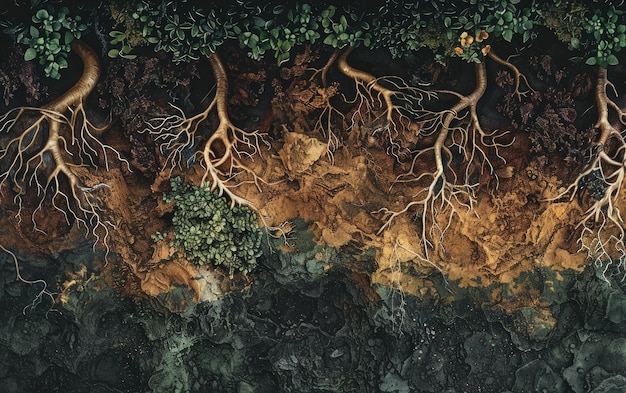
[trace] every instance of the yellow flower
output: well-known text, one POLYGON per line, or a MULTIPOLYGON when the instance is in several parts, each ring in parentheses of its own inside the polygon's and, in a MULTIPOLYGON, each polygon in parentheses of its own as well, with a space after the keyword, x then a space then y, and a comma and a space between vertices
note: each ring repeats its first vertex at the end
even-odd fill
POLYGON ((479 42, 481 42, 489 37, 489 33, 484 30, 483 29, 477 37, 476 36, 476 41, 479 42))
POLYGON ((466 44, 464 45, 471 45, 474 41, 474 37, 470 35, 466 38, 466 44))
POLYGON ((461 39, 465 39, 468 35, 468 33, 464 31, 460 36, 461 39))
POLYGON ((485 56, 490 52, 491 46, 489 45, 487 45, 481 49, 481 51, 483 55, 484 56, 485 56))
POLYGON ((463 49, 460 47, 456 47, 455 46, 454 51, 457 55, 459 55, 463 54, 463 49))

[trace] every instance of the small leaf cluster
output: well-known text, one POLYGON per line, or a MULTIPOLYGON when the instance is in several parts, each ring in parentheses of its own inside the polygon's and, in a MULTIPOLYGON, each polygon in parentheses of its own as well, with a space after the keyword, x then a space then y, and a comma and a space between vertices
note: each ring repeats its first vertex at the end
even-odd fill
MULTIPOLYGON (((403 7, 393 8, 388 8, 394 3, 388 3, 383 11, 385 13, 393 16, 393 18, 383 19, 378 17, 374 21, 374 29, 376 32, 373 46, 388 48, 391 55, 395 58, 401 57, 416 51, 425 46, 427 46, 425 34, 425 30, 429 24, 426 19, 422 17, 422 11, 416 7, 411 7, 407 9, 403 7)), ((441 32, 435 34, 440 38, 441 32)), ((434 40, 433 42, 437 43, 441 40, 434 40)))
MULTIPOLYGON (((170 180, 170 191, 164 195, 164 199, 167 203, 174 201, 175 205, 174 215, 172 219, 173 229, 175 236, 171 245, 182 250, 189 261, 196 264, 201 265, 208 263, 225 266, 231 276, 236 272, 248 273, 257 266, 257 258, 263 253, 261 248, 262 232, 257 222, 255 212, 244 206, 236 206, 231 209, 227 200, 223 197, 217 195, 205 186, 197 186, 185 182, 179 177, 175 177, 170 180)), ((156 234, 155 239, 163 238, 161 234, 156 234)))
POLYGON ((348 46, 356 47, 362 45, 366 47, 371 47, 372 43, 372 35, 369 31, 370 25, 359 13, 349 8, 343 8, 338 10, 336 6, 332 5, 320 12, 320 22, 325 36, 323 40, 324 44, 332 46, 334 48, 342 48, 348 46))
POLYGON ((113 3, 110 7, 111 15, 117 26, 121 26, 123 31, 117 30, 113 30, 108 33, 111 38, 110 43, 113 47, 108 52, 108 56, 112 58, 121 57, 129 60, 133 59, 137 56, 131 53, 134 47, 140 46, 149 43, 155 44, 159 41, 153 36, 158 18, 159 12, 150 7, 148 3, 141 1, 135 4, 132 10, 127 8, 117 9, 113 3))
POLYGON ((470 0, 471 7, 462 12, 462 16, 467 19, 464 28, 468 30, 473 26, 477 30, 485 30, 496 37, 502 37, 505 41, 510 42, 516 34, 521 36, 524 43, 535 37, 534 27, 540 23, 538 6, 533 0, 529 7, 519 8, 518 5, 521 0, 500 0, 487 2, 479 0, 470 0))
POLYGON ((153 44, 155 51, 164 51, 172 54, 172 61, 177 64, 181 62, 187 62, 210 56, 225 40, 233 37, 232 24, 227 17, 219 16, 215 10, 207 11, 192 6, 184 10, 180 10, 176 2, 169 2, 163 5, 163 9, 155 6, 146 1, 140 1, 135 4, 135 8, 126 16, 120 16, 112 11, 112 18, 119 22, 124 21, 125 31, 119 31, 115 30, 109 33, 112 38, 110 42, 114 47, 107 53, 111 57, 120 57, 131 59, 135 57, 132 51, 136 45, 153 44))
POLYGON ((604 68, 620 63, 616 55, 622 48, 626 47, 626 22, 624 19, 624 11, 618 10, 612 6, 605 10, 596 9, 592 17, 588 19, 585 28, 586 33, 591 37, 587 39, 594 44, 589 47, 591 52, 585 63, 591 65, 598 65, 604 68))
POLYGON ((306 43, 313 44, 321 37, 319 30, 320 23, 318 18, 314 15, 312 6, 308 4, 296 4, 295 8, 287 10, 287 22, 278 38, 275 49, 275 55, 278 65, 282 64, 289 59, 289 52, 292 47, 306 43))
POLYGON ((233 30, 240 47, 248 49, 248 56, 255 60, 259 60, 263 58, 267 52, 274 49, 278 52, 284 52, 288 53, 291 48, 288 39, 280 40, 282 30, 282 26, 278 25, 273 17, 275 15, 262 14, 264 15, 255 15, 250 18, 242 18, 239 24, 233 26, 233 30), (266 18, 271 15, 273 18, 266 18))
POLYGON ((62 7, 58 11, 41 8, 31 18, 32 24, 16 35, 16 41, 21 44, 27 46, 24 55, 24 60, 29 61, 34 59, 38 59, 40 64, 44 66, 44 72, 46 76, 56 79, 60 79, 60 70, 68 67, 67 56, 71 49, 71 42, 81 37, 81 33, 86 30, 86 26, 80 23, 80 16, 70 17, 68 8, 62 7))
POLYGON ((233 26, 234 33, 238 40, 241 48, 248 48, 250 57, 254 59, 260 59, 269 51, 273 51, 278 64, 282 64, 289 59, 291 49, 295 46, 305 44, 313 44, 321 38, 323 43, 334 48, 342 48, 349 45, 355 47, 362 45, 366 47, 371 47, 372 43, 371 25, 357 12, 349 7, 341 8, 331 5, 321 10, 307 3, 301 4, 297 3, 290 9, 283 5, 279 5, 267 10, 259 7, 253 15, 239 19, 240 22, 233 26))
POLYGON ((580 40, 582 36, 590 10, 582 4, 577 2, 571 2, 563 0, 554 0, 553 2, 545 4, 543 9, 540 11, 542 16, 542 24, 553 31, 558 39, 562 42, 567 43, 570 50, 576 49, 580 47, 580 40))
MULTIPOLYGON (((431 0, 418 4, 389 2, 379 11, 384 17, 375 17, 372 22, 374 27, 372 33, 376 40, 372 47, 388 48, 393 57, 412 57, 416 51, 426 47, 433 52, 438 62, 452 55, 452 48, 456 45, 461 29, 460 25, 452 29, 450 25, 451 19, 459 11, 447 7, 446 2, 442 0, 431 0)), ((445 64, 445 60, 440 63, 445 64)))
POLYGON ((155 51, 163 50, 172 53, 174 63, 187 62, 210 56, 225 41, 233 36, 232 29, 232 22, 225 16, 220 16, 215 10, 207 11, 195 7, 180 15, 174 12, 166 12, 163 30, 157 30, 155 51))

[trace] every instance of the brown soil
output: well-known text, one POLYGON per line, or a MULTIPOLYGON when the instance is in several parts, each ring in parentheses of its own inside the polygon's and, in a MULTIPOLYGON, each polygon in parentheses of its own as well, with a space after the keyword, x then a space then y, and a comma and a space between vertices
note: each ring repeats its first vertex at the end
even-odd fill
MULTIPOLYGON (((377 235, 384 222, 379 209, 402 210, 419 189, 420 185, 395 182, 397 176, 405 172, 407 164, 400 164, 381 147, 352 136, 332 154, 332 161, 327 153, 328 139, 306 127, 307 120, 293 121, 293 113, 279 113, 281 108, 275 106, 272 118, 283 133, 262 156, 245 162, 264 182, 260 190, 253 184, 243 184, 232 189, 236 194, 252 202, 268 226, 276 226, 299 217, 308 222, 317 242, 339 248, 349 245, 363 249, 376 248, 376 266, 368 285, 383 284, 420 297, 435 293, 428 275, 439 273, 463 287, 512 283, 522 272, 531 272, 541 265, 555 270, 572 269, 580 272, 589 262, 585 254, 578 252, 579 222, 582 212, 577 201, 545 202, 562 191, 569 174, 556 171, 546 175, 546 169, 528 155, 528 141, 520 134, 511 146, 501 150, 507 162, 495 161, 499 182, 490 176, 482 179, 474 210, 466 213, 461 206, 442 238, 434 238, 430 261, 426 262, 416 256, 421 250, 419 224, 412 210, 396 218, 388 229, 377 235)), ((221 271, 208 268, 199 269, 185 260, 181 254, 168 246, 167 239, 154 243, 151 238, 152 233, 168 231, 165 216, 173 207, 162 202, 161 193, 168 185, 169 169, 162 171, 153 183, 138 173, 130 173, 121 166, 113 165, 108 172, 76 168, 76 172, 85 186, 106 182, 111 189, 98 191, 102 206, 106 208, 106 219, 111 221, 107 242, 111 252, 101 262, 111 284, 129 294, 154 297, 178 286, 187 286, 195 292, 195 300, 215 298, 234 285, 245 285, 246 278, 238 277, 233 282, 221 271)), ((51 208, 36 216, 37 225, 45 233, 34 231, 29 212, 38 205, 37 195, 25 198, 21 221, 17 220, 10 190, 3 190, 2 209, 9 213, 2 218, 2 245, 23 252, 52 253, 71 248, 85 235, 84 227, 68 226, 62 213, 51 208)), ((130 148, 121 130, 108 130, 107 140, 120 152, 128 152, 130 148)), ((293 104, 294 111, 316 111, 324 105, 293 104)), ((202 169, 197 167, 185 174, 189 179, 198 181, 202 176, 202 169)), ((529 305, 536 301, 525 295, 513 308, 529 305)), ((298 91, 328 91, 312 85, 298 91)), ((448 217, 441 217, 440 226, 447 226, 448 217)), ((418 165, 427 169, 430 164, 426 159, 418 165)), ((621 196, 620 207, 626 208, 625 196, 621 196)), ((361 272, 355 266, 355 275, 362 277, 361 272)), ((96 247, 106 249, 101 241, 96 247)), ((172 304, 170 309, 178 309, 179 305, 172 304)), ((498 302, 498 295, 494 292, 494 302, 498 302)))

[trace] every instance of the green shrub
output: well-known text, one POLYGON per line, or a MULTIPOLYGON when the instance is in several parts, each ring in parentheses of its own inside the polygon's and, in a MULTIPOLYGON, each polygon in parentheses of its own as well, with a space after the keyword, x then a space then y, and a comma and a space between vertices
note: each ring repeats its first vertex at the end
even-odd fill
POLYGON ((584 29, 588 33, 589 49, 589 56, 586 60, 586 64, 591 65, 598 65, 603 68, 619 64, 617 53, 626 47, 626 22, 624 19, 624 11, 618 10, 611 6, 607 10, 596 9, 592 17, 588 19, 584 29))
MULTIPOLYGON (((176 203, 172 223, 175 237, 171 245, 182 250, 189 261, 198 265, 209 263, 226 267, 231 277, 237 271, 247 273, 256 267, 257 259, 262 253, 261 248, 262 230, 259 226, 254 212, 245 206, 236 206, 231 209, 229 201, 224 197, 218 196, 207 187, 184 183, 180 177, 175 177, 170 180, 171 190, 164 195, 164 201, 176 203)), ((156 233, 155 239, 161 237, 156 233)))
POLYGON ((46 76, 56 79, 60 79, 60 70, 68 67, 67 56, 71 49, 71 42, 75 39, 80 38, 81 34, 86 28, 85 24, 80 24, 80 16, 70 17, 68 8, 62 7, 56 13, 54 10, 40 9, 31 18, 32 24, 17 34, 16 41, 21 44, 27 46, 24 56, 24 61, 29 61, 37 58, 40 64, 44 66, 44 72, 46 76))

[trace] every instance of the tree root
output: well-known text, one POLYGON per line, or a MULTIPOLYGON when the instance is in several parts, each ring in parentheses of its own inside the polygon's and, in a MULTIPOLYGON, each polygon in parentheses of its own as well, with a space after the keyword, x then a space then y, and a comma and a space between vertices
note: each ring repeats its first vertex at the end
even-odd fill
POLYGON ((398 127, 406 127, 422 113, 422 100, 437 97, 434 92, 407 85, 401 78, 385 76, 381 77, 376 77, 364 71, 357 69, 350 65, 347 59, 353 48, 349 47, 339 56, 338 63, 339 70, 354 81, 356 89, 356 94, 353 100, 347 101, 357 105, 348 128, 353 129, 357 127, 374 128, 374 133, 385 133, 385 140, 392 146, 389 150, 398 161, 402 161, 398 154, 401 148, 396 141, 398 133, 398 127), (384 114, 378 114, 382 110, 384 114))
POLYGON ((448 110, 438 112, 423 110, 419 117, 424 123, 423 131, 437 136, 433 146, 421 150, 415 154, 409 171, 397 178, 395 182, 413 182, 420 183, 426 179, 430 179, 428 186, 422 189, 414 196, 415 200, 411 201, 401 211, 392 211, 386 208, 380 209, 377 213, 383 213, 386 219, 378 234, 389 228, 395 218, 418 206, 421 213, 421 236, 422 260, 432 264, 429 254, 434 245, 431 239, 438 238, 440 244, 455 215, 459 215, 458 206, 470 212, 474 212, 475 190, 478 184, 470 184, 472 166, 478 165, 481 172, 487 170, 491 175, 496 176, 493 167, 489 160, 486 149, 493 149, 499 158, 498 149, 510 145, 497 141, 507 134, 497 131, 490 133, 484 131, 479 122, 476 107, 486 90, 487 80, 485 62, 475 65, 476 79, 475 89, 468 96, 451 91, 442 91, 438 93, 455 95, 459 98, 458 102, 448 110), (434 171, 416 175, 417 161, 427 154, 433 154, 435 166, 434 171), (455 156, 460 154, 467 165, 464 173, 459 174, 450 166, 455 156), (442 224, 438 218, 445 217, 442 224))
POLYGON ((41 287, 39 291, 35 296, 31 302, 31 303, 25 306, 22 311, 25 315, 27 309, 36 307, 42 302, 44 298, 49 298, 53 305, 55 301, 55 293, 51 292, 48 288, 48 284, 45 280, 41 279, 37 279, 33 280, 27 279, 22 276, 20 267, 18 259, 16 255, 11 251, 7 249, 0 244, 0 249, 6 253, 10 256, 13 262, 16 274, 16 279, 21 282, 28 285, 37 285, 41 287))
POLYGON ((83 225, 96 239, 94 246, 101 240, 108 252, 107 240, 109 227, 114 226, 111 222, 104 220, 101 209, 91 192, 103 187, 97 186, 84 186, 72 167, 88 164, 96 168, 101 154, 104 166, 108 170, 108 151, 112 152, 122 161, 129 165, 114 148, 99 141, 96 136, 104 130, 93 125, 86 117, 83 102, 95 87, 100 74, 100 68, 97 55, 91 48, 81 41, 73 41, 72 48, 84 63, 84 70, 80 78, 66 93, 49 103, 39 108, 25 107, 14 108, 0 118, 0 132, 17 132, 18 136, 10 140, 0 151, 0 160, 3 166, 3 171, 0 175, 0 186, 12 186, 16 194, 15 201, 18 206, 17 218, 21 221, 22 197, 33 184, 41 200, 31 215, 34 229, 45 234, 37 225, 35 215, 43 210, 48 194, 52 189, 51 202, 52 206, 63 214, 68 225, 73 221, 83 225), (64 191, 63 181, 69 184, 69 194, 64 191))
POLYGON ((488 57, 497 63, 503 66, 508 68, 513 73, 514 81, 514 88, 513 92, 517 95, 518 99, 521 99, 521 97, 526 95, 529 91, 533 92, 535 91, 530 85, 525 75, 522 74, 509 60, 505 60, 501 58, 491 49, 488 53, 488 57), (521 92, 520 87, 521 82, 523 80, 528 90, 521 92))
POLYGON ((626 140, 622 132, 609 122, 610 109, 614 111, 617 116, 617 120, 622 126, 626 126, 626 110, 621 109, 613 100, 608 97, 607 90, 609 86, 617 96, 616 88, 608 79, 607 69, 599 67, 595 95, 595 100, 598 117, 594 126, 599 132, 599 137, 592 147, 590 159, 576 179, 561 193, 548 201, 558 200, 568 196, 571 201, 586 188, 586 180, 598 174, 604 190, 602 197, 595 200, 586 211, 578 226, 582 228, 579 240, 582 249, 586 250, 589 256, 597 266, 605 266, 605 273, 609 264, 603 264, 608 260, 618 260, 620 268, 624 270, 624 278, 626 278, 626 246, 624 242, 626 232, 619 208, 615 204, 621 191, 626 172, 626 140))
POLYGON ((219 122, 217 128, 206 142, 200 154, 205 172, 201 181, 208 184, 212 190, 218 189, 219 195, 225 194, 231 199, 231 208, 237 204, 254 207, 250 201, 235 194, 228 183, 239 178, 242 174, 247 174, 248 178, 242 182, 254 182, 258 188, 263 180, 259 177, 241 161, 243 157, 252 157, 261 152, 260 144, 269 145, 258 131, 247 132, 233 125, 229 118, 227 105, 228 101, 228 81, 225 69, 217 53, 213 53, 208 59, 216 81, 216 89, 214 98, 204 111, 188 118, 181 109, 174 106, 180 114, 151 119, 148 123, 147 131, 154 136, 156 141, 160 143, 160 149, 166 157, 166 166, 173 168, 187 162, 184 158, 185 150, 194 148, 200 125, 209 115, 215 107, 219 122))

